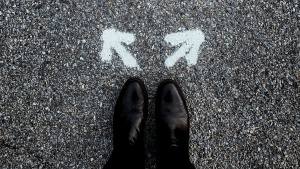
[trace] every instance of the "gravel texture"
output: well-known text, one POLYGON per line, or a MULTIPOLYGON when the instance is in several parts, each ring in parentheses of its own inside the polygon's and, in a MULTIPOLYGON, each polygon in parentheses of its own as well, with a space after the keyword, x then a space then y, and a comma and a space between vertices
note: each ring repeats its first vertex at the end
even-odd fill
POLYGON ((190 142, 190 158, 197 168, 299 168, 300 154, 300 53, 300 2, 296 0, 277 1, 259 0, 248 1, 244 0, 229 0, 221 1, 211 0, 171 1, 151 0, 147 1, 141 0, 102 0, 0 0, 0 168, 102 168, 112 152, 112 118, 114 105, 124 82, 131 76, 137 76, 143 79, 149 92, 150 108, 146 131, 147 168, 155 168, 155 135, 154 102, 156 89, 160 81, 166 78, 173 78, 181 85, 186 97, 191 119, 190 142), (165 68, 164 59, 178 48, 166 43, 163 38, 168 34, 197 28, 204 32, 206 40, 202 45, 197 64, 189 67, 183 58, 172 68, 165 68), (117 54, 113 56, 112 62, 102 62, 99 56, 103 43, 101 39, 102 31, 111 28, 135 34, 137 40, 127 47, 137 60, 141 70, 125 67, 117 54))

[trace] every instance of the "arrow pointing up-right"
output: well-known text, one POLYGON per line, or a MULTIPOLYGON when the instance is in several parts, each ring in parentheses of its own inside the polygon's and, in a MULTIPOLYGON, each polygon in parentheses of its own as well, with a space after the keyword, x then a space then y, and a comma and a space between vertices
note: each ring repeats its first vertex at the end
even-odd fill
POLYGON ((199 52, 199 48, 201 44, 205 41, 205 37, 202 31, 198 29, 195 30, 193 30, 182 32, 174 33, 166 35, 165 39, 164 40, 174 46, 181 44, 181 47, 175 52, 165 60, 165 64, 168 68, 169 67, 173 66, 181 57, 185 57, 189 66, 197 64, 197 60, 199 52))

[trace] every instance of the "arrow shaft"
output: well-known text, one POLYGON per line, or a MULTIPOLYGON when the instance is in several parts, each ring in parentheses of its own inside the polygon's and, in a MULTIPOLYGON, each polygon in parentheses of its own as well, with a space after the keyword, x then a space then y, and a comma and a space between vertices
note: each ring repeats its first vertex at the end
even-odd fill
POLYGON ((130 67, 137 67, 137 63, 135 59, 131 54, 131 53, 128 52, 125 47, 120 44, 116 44, 114 48, 119 55, 122 59, 124 64, 130 67))
POLYGON ((187 46, 189 45, 185 43, 186 44, 184 44, 174 53, 165 60, 165 65, 168 67, 170 67, 174 65, 177 61, 179 59, 182 57, 184 57, 189 50, 191 48, 187 46))
POLYGON ((194 47, 194 45, 192 45, 188 53, 185 57, 187 61, 187 64, 191 66, 191 65, 195 65, 197 62, 198 55, 199 51, 198 47, 194 47))

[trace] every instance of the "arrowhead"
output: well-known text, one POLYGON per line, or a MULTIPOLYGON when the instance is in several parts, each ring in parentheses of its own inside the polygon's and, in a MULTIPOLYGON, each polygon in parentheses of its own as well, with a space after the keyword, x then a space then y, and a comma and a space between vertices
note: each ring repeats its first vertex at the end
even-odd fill
POLYGON ((103 38, 103 48, 100 54, 102 61, 110 61, 112 57, 113 53, 112 49, 113 50, 114 49, 119 55, 123 61, 124 65, 128 66, 129 67, 139 67, 135 59, 126 49, 122 44, 122 43, 126 43, 124 44, 128 45, 134 42, 136 40, 135 39, 134 35, 130 33, 126 33, 118 31, 114 29, 108 29, 103 31, 102 40, 103 38))
POLYGON ((174 33, 166 35, 165 39, 164 40, 174 46, 181 44, 181 46, 179 49, 166 59, 165 63, 166 67, 170 67, 174 65, 181 57, 185 57, 189 66, 194 65, 197 63, 197 58, 199 53, 199 49, 200 45, 204 42, 205 38, 204 34, 201 30, 195 29, 197 30, 193 30, 182 32, 174 33))

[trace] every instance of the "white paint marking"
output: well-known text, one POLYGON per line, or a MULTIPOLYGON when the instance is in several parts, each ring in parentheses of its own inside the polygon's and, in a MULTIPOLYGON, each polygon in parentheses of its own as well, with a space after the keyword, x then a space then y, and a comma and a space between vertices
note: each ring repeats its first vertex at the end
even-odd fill
POLYGON ((102 40, 103 38, 103 48, 100 54, 102 61, 110 61, 112 57, 113 53, 113 49, 117 52, 123 61, 124 65, 125 65, 129 67, 135 67, 139 68, 139 67, 135 59, 126 49, 122 44, 122 43, 126 43, 124 44, 128 45, 134 42, 135 40, 134 34, 121 32, 115 29, 108 29, 103 31, 102 40))
POLYGON ((202 31, 198 29, 194 30, 193 30, 182 32, 167 34, 164 40, 174 46, 181 44, 181 47, 164 61, 166 66, 167 67, 175 66, 174 65, 181 57, 185 57, 189 66, 194 65, 197 63, 197 59, 199 54, 200 54, 199 48, 201 44, 205 41, 205 37, 202 31))

